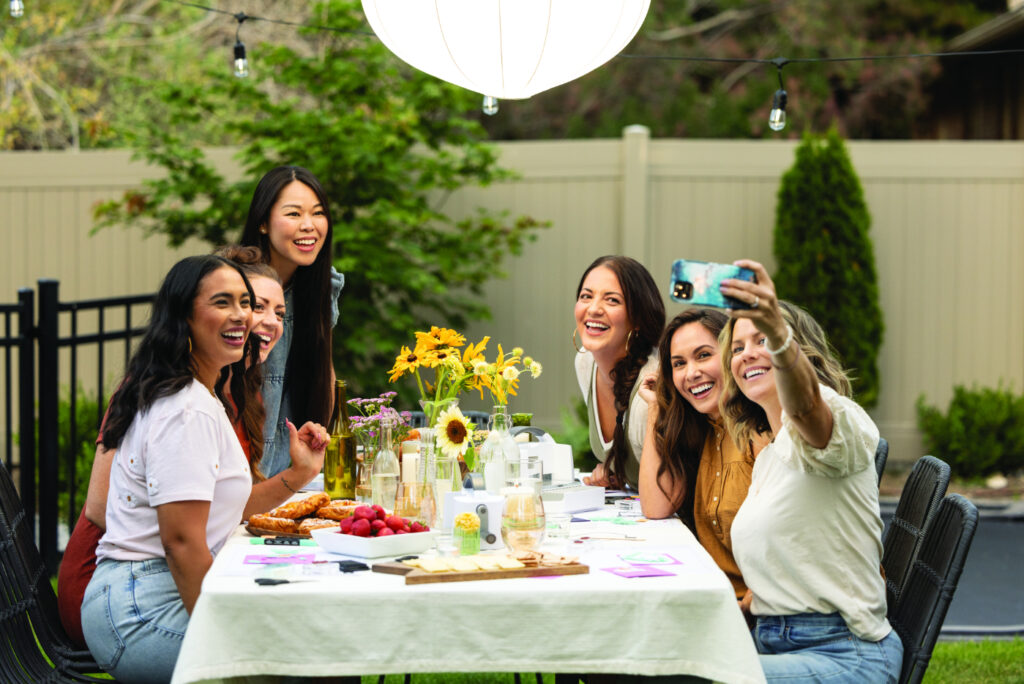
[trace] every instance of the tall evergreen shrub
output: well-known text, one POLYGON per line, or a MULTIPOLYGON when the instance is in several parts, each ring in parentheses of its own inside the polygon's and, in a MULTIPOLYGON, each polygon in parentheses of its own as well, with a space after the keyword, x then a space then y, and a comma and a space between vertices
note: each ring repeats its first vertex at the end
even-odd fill
POLYGON ((841 138, 833 128, 825 136, 806 134, 796 152, 794 165, 784 174, 779 191, 774 236, 774 253, 779 267, 774 279, 780 297, 795 302, 808 310, 823 327, 844 365, 854 376, 853 385, 857 401, 866 408, 877 404, 879 389, 877 355, 882 339, 884 325, 878 299, 878 288, 872 242, 869 235, 870 218, 860 183, 841 138))

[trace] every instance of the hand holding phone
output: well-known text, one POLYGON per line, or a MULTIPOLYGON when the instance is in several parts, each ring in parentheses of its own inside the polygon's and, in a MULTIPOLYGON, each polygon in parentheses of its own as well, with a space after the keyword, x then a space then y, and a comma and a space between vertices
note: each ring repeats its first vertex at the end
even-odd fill
POLYGON ((724 279, 736 279, 757 282, 755 274, 752 270, 734 265, 692 260, 679 259, 674 262, 672 268, 670 297, 674 301, 692 305, 737 309, 749 309, 752 305, 731 297, 727 297, 720 292, 720 285, 724 279))

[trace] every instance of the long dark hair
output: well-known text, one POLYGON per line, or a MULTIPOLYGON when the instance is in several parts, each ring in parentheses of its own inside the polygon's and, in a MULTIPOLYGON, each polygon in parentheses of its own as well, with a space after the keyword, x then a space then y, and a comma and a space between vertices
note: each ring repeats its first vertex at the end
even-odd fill
POLYGON ((309 170, 297 166, 280 166, 265 174, 255 189, 240 242, 244 245, 253 245, 260 248, 265 262, 270 262, 269 234, 261 233, 260 228, 269 223, 270 212, 284 187, 297 180, 313 190, 323 208, 328 223, 324 244, 312 265, 297 268, 290 282, 293 330, 285 374, 286 390, 292 398, 292 407, 296 414, 290 417, 297 425, 309 420, 324 424, 328 422, 333 393, 331 383, 332 353, 330 273, 333 247, 333 228, 328 199, 319 181, 309 170))
MULTIPOLYGON (((232 400, 239 396, 251 399, 242 403, 244 409, 240 409, 235 419, 241 424, 249 443, 250 468, 254 481, 259 482, 266 478, 259 467, 263 454, 265 411, 262 402, 258 398, 262 383, 262 363, 253 363, 248 365, 243 374, 231 373, 229 392, 232 400)), ((274 269, 262 260, 262 251, 256 246, 226 245, 215 250, 214 254, 237 264, 243 273, 249 278, 260 277, 268 278, 280 284, 280 277, 274 269)))
POLYGON ((729 319, 723 312, 709 309, 690 308, 675 316, 668 324, 659 342, 660 365, 656 391, 659 411, 655 426, 655 446, 662 459, 657 474, 658 486, 666 497, 672 498, 669 490, 674 490, 676 482, 685 481, 683 496, 671 502, 679 511, 682 519, 692 530, 696 475, 703 447, 711 428, 708 416, 696 410, 680 393, 674 385, 671 352, 672 337, 680 328, 692 323, 699 323, 717 339, 729 319), (662 485, 662 477, 667 474, 670 485, 668 490, 662 485))
POLYGON ((625 468, 629 455, 624 417, 629 405, 630 395, 641 369, 646 363, 660 336, 665 323, 665 313, 664 304, 653 277, 641 263, 629 257, 618 255, 607 255, 598 258, 587 268, 580 279, 576 293, 578 299, 587 275, 594 269, 602 266, 611 270, 618 278, 632 330, 626 345, 626 352, 611 371, 615 401, 616 421, 612 445, 606 461, 610 469, 610 475, 620 486, 626 483, 625 468))
MULTIPOLYGON (((236 264, 214 255, 186 257, 173 266, 165 277, 153 301, 150 321, 138 348, 130 359, 123 382, 111 400, 103 434, 103 446, 108 449, 117 448, 137 414, 147 409, 159 398, 172 395, 187 386, 194 378, 190 348, 188 320, 193 312, 194 301, 205 277, 212 272, 223 267, 231 268, 241 275, 252 302, 255 296, 248 279, 236 264)), ((232 418, 237 414, 225 398, 222 389, 229 367, 240 380, 247 362, 258 365, 259 345, 255 336, 249 335, 242 360, 223 369, 215 388, 216 394, 232 418)), ((235 403, 239 414, 246 410, 246 392, 240 383, 235 403)))

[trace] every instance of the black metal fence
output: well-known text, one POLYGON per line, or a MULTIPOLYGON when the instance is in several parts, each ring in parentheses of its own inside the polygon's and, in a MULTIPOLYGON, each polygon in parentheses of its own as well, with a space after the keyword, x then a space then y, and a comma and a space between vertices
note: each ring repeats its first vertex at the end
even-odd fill
POLYGON ((30 289, 18 290, 18 304, 0 305, 5 324, 0 344, 4 351, 3 389, 5 400, 4 458, 9 471, 17 470, 22 501, 27 511, 38 513, 38 544, 43 557, 51 571, 55 573, 59 559, 58 539, 59 511, 59 472, 65 472, 64 485, 68 493, 66 519, 73 526, 83 502, 77 498, 78 478, 76 463, 81 426, 77 425, 80 378, 79 361, 82 350, 92 349, 95 354, 96 375, 94 384, 98 409, 96 429, 106 406, 105 385, 109 368, 105 343, 122 341, 125 366, 130 355, 132 339, 142 334, 144 327, 133 327, 133 308, 150 304, 153 294, 64 302, 59 301, 59 281, 46 279, 38 281, 38 318, 34 317, 35 293, 30 289), (67 419, 61 424, 59 405, 62 386, 69 389, 67 419), (16 404, 18 413, 16 450, 12 410, 16 404), (69 368, 61 372, 62 349, 69 368), (12 351, 17 351, 17 373, 12 358, 12 351), (118 324, 110 325, 110 318, 118 318, 118 324), (62 431, 65 438, 63 450, 60 439, 62 431), (11 385, 17 385, 17 400, 11 385), (70 331, 62 336, 61 329, 70 331), (67 320, 62 329, 62 317, 67 320))

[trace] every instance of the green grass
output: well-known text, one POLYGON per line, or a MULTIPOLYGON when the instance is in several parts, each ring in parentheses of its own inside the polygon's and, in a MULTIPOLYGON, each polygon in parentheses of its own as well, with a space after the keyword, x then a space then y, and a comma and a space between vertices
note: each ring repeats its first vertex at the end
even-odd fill
POLYGON ((1024 640, 1018 638, 1012 641, 944 642, 937 644, 924 678, 925 684, 997 683, 1002 684, 1024 684, 1024 640))

